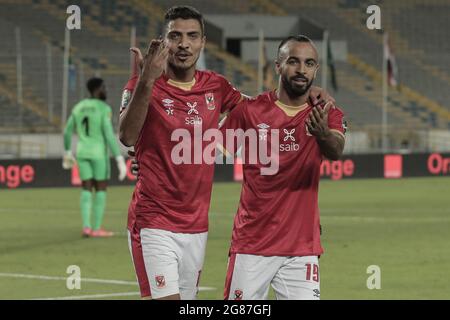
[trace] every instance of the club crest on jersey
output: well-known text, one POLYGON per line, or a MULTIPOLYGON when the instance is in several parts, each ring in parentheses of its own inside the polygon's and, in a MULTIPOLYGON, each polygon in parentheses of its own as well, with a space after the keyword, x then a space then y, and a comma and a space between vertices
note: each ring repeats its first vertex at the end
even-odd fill
POLYGON ((155 281, 158 288, 162 288, 165 287, 165 277, 162 275, 159 275, 155 276, 155 281))
POLYGON ((206 93, 205 96, 206 105, 208 110, 214 110, 215 108, 214 94, 212 93, 206 93))
POLYGON ((240 289, 236 289, 234 292, 234 300, 242 300, 243 298, 243 291, 240 289))
POLYGON ((187 109, 187 114, 191 116, 189 116, 185 118, 185 123, 188 125, 198 125, 202 124, 202 119, 199 115, 199 113, 197 109, 196 110, 197 104, 197 102, 192 103, 188 102, 186 103, 189 109, 188 111, 187 109))
POLYGON ((284 136, 283 141, 283 143, 280 143, 280 151, 298 151, 300 148, 298 142, 297 144, 294 136, 296 128, 293 128, 289 130, 287 129, 283 129, 284 136))

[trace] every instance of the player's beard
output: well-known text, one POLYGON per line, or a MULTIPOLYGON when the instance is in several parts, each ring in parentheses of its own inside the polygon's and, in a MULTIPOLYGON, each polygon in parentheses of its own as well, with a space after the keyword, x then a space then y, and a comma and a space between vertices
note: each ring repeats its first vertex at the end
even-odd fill
POLYGON ((103 101, 106 101, 107 97, 105 93, 99 93, 99 99, 103 101))
MULTIPOLYGON (((177 64, 173 61, 170 61, 169 59, 168 63, 169 67, 176 73, 180 73, 185 72, 193 68, 195 69, 197 61, 198 61, 199 57, 199 54, 191 64, 177 64)), ((176 59, 175 57, 172 59, 176 59)))
POLYGON ((293 80, 297 77, 296 76, 292 77, 289 79, 287 75, 282 75, 282 84, 285 90, 289 97, 294 98, 302 96, 309 90, 312 85, 313 81, 313 79, 310 80, 305 77, 302 78, 306 79, 306 81, 305 85, 301 86, 295 84, 293 80))

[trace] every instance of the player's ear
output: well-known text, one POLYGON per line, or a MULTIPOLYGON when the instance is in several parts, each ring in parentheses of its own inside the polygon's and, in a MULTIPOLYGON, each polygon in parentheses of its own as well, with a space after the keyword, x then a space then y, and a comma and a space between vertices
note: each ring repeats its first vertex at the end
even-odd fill
POLYGON ((314 77, 313 78, 315 79, 320 66, 318 63, 316 66, 316 68, 314 72, 314 77))
POLYGON ((280 75, 281 73, 280 68, 281 70, 281 66, 279 60, 280 59, 276 59, 275 61, 274 59, 275 66, 275 70, 277 75, 280 75))
POLYGON ((206 42, 206 35, 203 35, 202 40, 202 48, 201 46, 202 50, 203 50, 205 46, 206 42))

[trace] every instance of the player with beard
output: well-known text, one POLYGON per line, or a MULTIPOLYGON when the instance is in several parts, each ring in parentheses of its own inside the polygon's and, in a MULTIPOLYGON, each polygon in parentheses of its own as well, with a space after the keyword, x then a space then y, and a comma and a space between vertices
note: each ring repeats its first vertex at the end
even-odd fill
POLYGON ((83 99, 74 107, 68 120, 64 132, 64 143, 65 153, 63 159, 63 169, 71 169, 75 162, 71 149, 72 132, 76 130, 78 137, 76 160, 82 185, 80 204, 83 228, 82 235, 86 237, 110 237, 114 233, 101 229, 106 203, 106 197, 107 181, 110 177, 110 163, 107 145, 110 148, 116 160, 119 171, 119 179, 123 180, 126 175, 126 167, 124 159, 121 153, 112 127, 111 118, 112 114, 110 106, 106 104, 106 88, 103 80, 99 78, 90 78, 87 83, 87 87, 91 95, 90 99, 83 99), (94 224, 91 223, 91 213, 92 201, 93 203, 93 216, 94 224), (96 189, 95 196, 93 201, 92 189, 96 189))
MULTIPOLYGON (((261 138, 261 127, 264 131, 263 139, 267 139, 267 147, 275 145, 278 152, 278 172, 272 175, 261 175, 261 169, 265 166, 260 163, 255 164, 249 163, 249 138, 244 141, 243 168, 244 178, 240 201, 234 223, 224 295, 226 299, 266 299, 271 284, 278 299, 320 299, 319 265, 318 260, 323 251, 320 241, 321 231, 318 204, 318 191, 321 161, 324 157, 336 161, 342 154, 345 142, 345 126, 343 120, 343 112, 330 104, 314 107, 308 101, 309 92, 319 67, 317 51, 312 41, 304 35, 287 37, 279 46, 276 67, 279 78, 278 89, 262 94, 254 99, 242 102, 230 113, 222 126, 223 130, 230 129, 257 130, 261 138)), ((230 148, 227 143, 227 151, 234 152, 230 148)))
MULTIPOLYGON (((212 128, 218 128, 220 114, 231 110, 242 98, 240 92, 233 88, 224 77, 213 72, 196 70, 196 63, 205 44, 203 16, 195 9, 187 6, 177 6, 169 9, 165 16, 165 30, 164 39, 152 41, 144 58, 138 49, 132 48, 138 60, 138 75, 131 77, 124 90, 121 107, 120 128, 120 139, 127 146, 134 146, 140 168, 136 186, 129 208, 128 220, 129 242, 142 297, 158 299, 192 299, 196 297, 204 257, 208 227, 208 215, 215 164, 197 164, 187 163, 175 164, 172 158, 172 150, 180 142, 171 140, 172 133, 178 129, 183 129, 193 137, 194 127, 200 127, 202 132, 212 128)), ((190 155, 194 155, 194 144, 191 145, 190 155)), ((204 141, 201 149, 210 144, 204 141)), ((317 96, 324 93, 319 90, 317 96)))

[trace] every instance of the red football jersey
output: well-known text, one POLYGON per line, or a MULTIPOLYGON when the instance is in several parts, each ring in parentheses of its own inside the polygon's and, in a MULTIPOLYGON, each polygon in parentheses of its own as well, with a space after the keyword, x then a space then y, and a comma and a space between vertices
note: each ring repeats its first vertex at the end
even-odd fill
MULTIPOLYGON (((293 117, 289 116, 275 103, 277 99, 275 92, 268 92, 250 100, 241 102, 228 116, 221 130, 240 128, 244 130, 254 129, 258 141, 263 140, 267 141, 267 150, 271 150, 273 129, 278 129, 279 146, 274 150, 279 150, 277 174, 270 175, 261 175, 261 167, 270 167, 270 164, 262 165, 260 161, 249 163, 250 139, 244 139, 245 150, 242 155, 244 162, 243 168, 244 176, 239 206, 234 221, 230 253, 235 253, 271 256, 296 256, 319 255, 323 253, 320 241, 320 224, 318 202, 318 190, 322 155, 316 139, 307 132, 305 121, 313 107, 308 104, 293 117)), ((343 112, 337 108, 333 108, 329 111, 328 122, 330 128, 344 133, 343 112)))
MULTIPOLYGON (((202 133, 208 129, 218 128, 219 114, 230 110, 241 100, 241 94, 222 76, 210 71, 195 71, 195 83, 189 92, 168 83, 167 75, 163 75, 155 82, 149 104, 147 116, 145 122, 135 146, 136 158, 139 163, 139 174, 133 199, 129 209, 128 228, 133 224, 134 217, 137 228, 154 228, 183 233, 193 233, 206 232, 208 228, 208 215, 214 171, 214 163, 206 164, 200 154, 200 164, 196 163, 198 159, 198 146, 194 140, 194 126, 201 127, 202 133), (184 140, 184 146, 189 146, 190 155, 182 154, 183 158, 190 159, 190 163, 175 164, 172 157, 174 148, 184 140), (183 129, 193 140, 187 141, 181 138, 171 138, 176 129, 183 129)), ((133 77, 124 89, 133 92, 137 77, 133 77)), ((202 141, 200 151, 209 145, 210 141, 202 141)), ((125 108, 127 103, 121 103, 125 108)))

